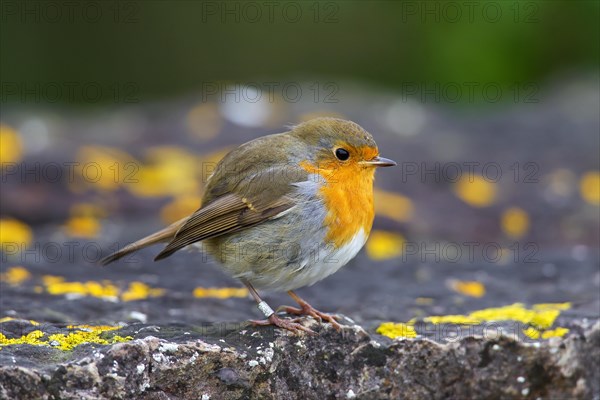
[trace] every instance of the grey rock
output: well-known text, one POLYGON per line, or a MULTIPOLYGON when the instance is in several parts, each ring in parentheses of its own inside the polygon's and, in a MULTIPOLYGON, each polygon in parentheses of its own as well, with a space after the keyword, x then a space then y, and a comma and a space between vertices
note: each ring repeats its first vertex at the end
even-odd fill
POLYGON ((531 343, 504 336, 493 338, 469 336, 449 344, 441 344, 426 338, 392 340, 376 335, 370 335, 359 326, 346 326, 341 333, 308 319, 304 322, 319 333, 312 336, 306 335, 298 336, 277 330, 260 329, 232 332, 220 340, 211 337, 180 340, 184 335, 170 341, 149 335, 129 342, 71 352, 66 360, 54 362, 48 359, 48 353, 37 352, 37 358, 27 357, 26 346, 6 346, 2 352, 20 348, 21 358, 28 358, 29 365, 0 365, 0 399, 143 399, 147 400, 186 399, 236 399, 259 398, 316 399, 356 398, 363 399, 449 399, 523 399, 596 399, 600 398, 600 321, 590 328, 575 330, 564 338, 531 343))

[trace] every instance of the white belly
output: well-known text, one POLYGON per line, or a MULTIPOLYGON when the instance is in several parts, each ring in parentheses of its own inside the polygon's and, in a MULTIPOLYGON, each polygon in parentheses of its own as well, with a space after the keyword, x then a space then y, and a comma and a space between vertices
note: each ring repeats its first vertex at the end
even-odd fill
POLYGON ((317 282, 336 272, 354 258, 366 242, 367 238, 362 228, 352 239, 352 240, 338 249, 334 249, 329 246, 321 251, 306 258, 303 264, 296 273, 290 273, 291 271, 286 272, 290 275, 285 279, 279 280, 280 284, 275 287, 271 286, 265 288, 278 291, 284 291, 293 290, 302 287, 312 285, 317 282))

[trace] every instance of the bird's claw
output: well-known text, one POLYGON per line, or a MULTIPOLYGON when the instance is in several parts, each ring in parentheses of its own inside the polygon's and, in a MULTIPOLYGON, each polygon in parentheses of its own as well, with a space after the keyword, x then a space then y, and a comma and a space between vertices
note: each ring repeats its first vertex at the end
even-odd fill
POLYGON ((270 317, 265 320, 250 320, 249 322, 254 326, 266 326, 273 325, 278 327, 284 329, 288 330, 296 334, 303 332, 313 335, 316 334, 314 331, 298 323, 297 319, 291 319, 293 320, 279 318, 276 314, 272 314, 270 317))
MULTIPOLYGON (((334 314, 329 314, 318 311, 307 303, 298 308, 289 306, 282 306, 278 308, 278 311, 284 311, 289 314, 294 315, 306 315, 312 317, 319 322, 325 321, 330 323, 337 331, 341 331, 341 325, 336 321, 341 318, 334 314)), ((300 317, 292 320, 293 321, 299 321, 300 317)))

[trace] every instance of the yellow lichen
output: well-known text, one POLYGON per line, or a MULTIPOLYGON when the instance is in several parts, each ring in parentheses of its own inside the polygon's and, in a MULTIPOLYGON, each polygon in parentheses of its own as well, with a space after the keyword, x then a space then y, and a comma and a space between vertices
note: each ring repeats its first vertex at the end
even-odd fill
POLYGON ((527 213, 522 209, 517 207, 511 207, 505 211, 502 215, 501 220, 501 226, 506 235, 512 238, 516 239, 521 237, 528 231, 529 227, 529 217, 527 213))
POLYGON ((56 281, 46 285, 47 292, 53 295, 72 294, 78 294, 83 296, 106 297, 117 297, 119 293, 118 287, 107 281, 102 283, 94 281, 80 282, 74 282, 56 281))
MULTIPOLYGON (((465 315, 430 316, 423 319, 424 322, 435 324, 477 325, 485 322, 504 321, 517 321, 529 326, 523 331, 525 335, 533 339, 555 337, 561 337, 568 333, 568 329, 559 327, 552 330, 547 329, 552 326, 562 310, 570 309, 571 303, 552 303, 536 304, 530 309, 526 308, 523 304, 517 303, 507 306, 478 310, 465 315)), ((377 332, 382 333, 378 330, 383 328, 383 332, 390 332, 394 325, 391 321, 379 327, 377 332)), ((406 324, 413 327, 414 323, 412 320, 406 324)), ((402 327, 402 323, 399 323, 398 327, 402 327)))
POLYGON ((474 325, 482 322, 469 316, 463 315, 447 315, 445 316, 431 316, 424 319, 425 322, 429 322, 435 324, 449 324, 470 325, 474 325))
POLYGON ((451 281, 451 288, 455 291, 459 293, 467 296, 480 298, 480 297, 484 296, 486 291, 485 287, 482 283, 475 281, 457 281, 451 281))
POLYGON ((91 188, 101 191, 116 191, 122 184, 135 182, 136 181, 139 162, 134 159, 131 155, 117 148, 102 146, 83 146, 78 150, 76 158, 77 162, 74 173, 77 180, 71 183, 71 188, 77 192, 82 189, 91 188))
POLYGON ((21 344, 40 345, 45 345, 48 343, 39 339, 45 335, 41 330, 35 330, 31 332, 18 338, 7 338, 4 334, 0 333, 0 346, 13 345, 21 344))
POLYGON ((31 273, 23 267, 19 266, 9 268, 5 273, 0 273, 0 281, 5 282, 11 285, 18 285, 23 282, 27 280, 31 277, 31 273))
POLYGON ((8 255, 8 256, 16 254, 26 249, 31 243, 33 235, 30 227, 24 223, 15 219, 0 219, 0 241, 1 251, 8 255))
POLYGON ((374 190, 374 206, 376 215, 383 216, 399 222, 406 222, 411 219, 414 211, 414 207, 412 201, 408 198, 397 193, 388 192, 381 190, 374 190))
POLYGON ((204 298, 209 297, 223 299, 234 297, 242 298, 247 297, 249 293, 246 288, 231 288, 227 287, 221 288, 210 288, 196 287, 193 292, 193 296, 199 298, 204 298))
POLYGON ((480 176, 467 176, 469 177, 464 177, 457 182, 454 188, 457 196, 465 202, 474 207, 483 207, 491 205, 495 201, 496 195, 496 185, 480 176))
POLYGON ((562 327, 557 327, 556 329, 544 331, 542 334, 542 338, 544 339, 548 339, 554 337, 562 337, 568 333, 570 329, 562 327))
POLYGON ((369 257, 375 260, 384 260, 400 256, 402 254, 405 241, 402 235, 395 233, 376 230, 377 231, 372 232, 366 244, 366 250, 369 257))
POLYGON ((59 276, 49 275, 46 275, 42 276, 42 282, 43 282, 45 286, 47 286, 64 281, 64 278, 59 276))
POLYGON ((71 207, 69 220, 65 223, 66 233, 70 236, 75 237, 94 238, 99 234, 101 227, 100 218, 106 216, 106 211, 101 207, 94 204, 86 203, 79 203, 71 207))
POLYGON ((131 182, 126 185, 127 189, 136 196, 145 197, 179 196, 186 194, 196 194, 200 192, 200 180, 198 176, 200 172, 198 168, 199 163, 197 156, 183 148, 172 146, 161 146, 148 149, 148 163, 140 166, 137 172, 135 181, 131 182))
POLYGON ((132 340, 132 336, 126 336, 114 335, 111 337, 105 338, 101 336, 104 332, 113 331, 120 328, 117 326, 98 326, 82 325, 74 326, 73 325, 66 327, 71 331, 67 333, 59 333, 48 335, 40 330, 36 330, 29 333, 18 338, 8 338, 4 335, 0 333, 0 346, 24 344, 54 347, 65 351, 70 350, 79 345, 89 343, 105 345, 132 340))
POLYGON ((94 281, 78 282, 66 282, 64 278, 59 276, 46 275, 42 277, 42 281, 47 292, 54 295, 73 294, 78 294, 84 296, 90 296, 104 298, 119 298, 123 301, 130 301, 162 296, 166 290, 161 288, 153 288, 144 283, 135 281, 130 283, 125 290, 120 289, 116 284, 108 280, 104 280, 101 282, 94 281))
POLYGON ((381 335, 389 337, 393 339, 398 338, 416 338, 417 334, 413 325, 402 323, 385 322, 378 327, 376 331, 381 335))
POLYGON ((555 304, 547 304, 534 306, 532 309, 528 309, 522 304, 517 303, 508 306, 479 310, 471 313, 467 316, 478 323, 484 322, 510 320, 521 322, 525 324, 529 324, 537 328, 544 329, 551 327, 555 320, 559 315, 561 310, 565 309, 565 303, 555 304))
POLYGON ((68 235, 73 237, 92 238, 96 237, 98 234, 101 226, 99 221, 95 218, 91 216, 75 216, 77 217, 72 217, 67 221, 65 225, 68 235))
POLYGON ((165 290, 160 288, 153 288, 141 282, 134 282, 136 281, 130 283, 128 289, 120 295, 121 300, 125 301, 129 301, 145 299, 151 297, 158 297, 164 294, 165 290))
POLYGON ((590 171, 585 173, 582 177, 580 181, 580 193, 583 199, 587 202, 594 205, 600 205, 600 171, 590 171))
POLYGON ((23 151, 23 146, 21 138, 17 131, 5 124, 0 124, 0 163, 13 163, 21 160, 23 151))
POLYGON ((536 329, 533 327, 529 327, 525 329, 524 328, 523 332, 526 336, 530 338, 535 340, 540 338, 540 331, 536 329))
POLYGON ((551 327, 555 320, 559 316, 561 308, 565 307, 564 302, 555 306, 551 304, 539 305, 531 309, 527 309, 522 303, 516 303, 515 304, 502 307, 485 309, 473 312, 468 316, 480 322, 509 320, 521 322, 525 324, 529 324, 537 328, 544 329, 551 327))

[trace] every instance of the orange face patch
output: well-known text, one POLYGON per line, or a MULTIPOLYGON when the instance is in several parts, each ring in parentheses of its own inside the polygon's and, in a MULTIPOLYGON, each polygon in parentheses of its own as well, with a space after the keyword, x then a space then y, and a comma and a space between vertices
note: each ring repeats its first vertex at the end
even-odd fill
POLYGON ((323 178, 324 182, 319 192, 328 211, 324 223, 327 229, 325 240, 339 247, 347 243, 362 229, 367 237, 370 232, 374 216, 373 193, 373 184, 375 168, 358 164, 362 160, 369 160, 377 156, 378 152, 376 148, 365 147, 360 149, 354 149, 353 153, 361 156, 352 158, 346 162, 338 162, 333 159, 314 165, 308 162, 303 162, 299 165, 308 172, 318 174, 323 178))

